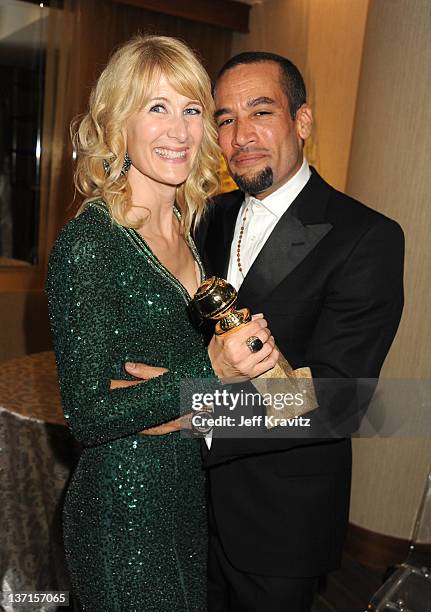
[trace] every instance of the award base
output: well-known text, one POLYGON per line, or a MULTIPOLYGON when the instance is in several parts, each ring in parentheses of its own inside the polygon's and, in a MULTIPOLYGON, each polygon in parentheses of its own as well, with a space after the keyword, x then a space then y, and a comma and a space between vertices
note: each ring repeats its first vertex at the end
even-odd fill
MULTIPOLYGON (((291 419, 295 417, 300 417, 317 408, 318 405, 313 382, 311 371, 309 367, 303 367, 294 370, 286 359, 281 354, 278 362, 274 367, 258 377, 254 378, 251 382, 260 394, 269 396, 274 395, 276 384, 273 381, 279 380, 283 380, 283 394, 291 398, 291 402, 287 403, 281 408, 277 408, 271 403, 266 406, 266 417, 273 417, 271 420, 267 419, 267 428, 270 429, 278 424, 277 420, 291 419)), ((278 394, 279 389, 276 390, 278 394)))

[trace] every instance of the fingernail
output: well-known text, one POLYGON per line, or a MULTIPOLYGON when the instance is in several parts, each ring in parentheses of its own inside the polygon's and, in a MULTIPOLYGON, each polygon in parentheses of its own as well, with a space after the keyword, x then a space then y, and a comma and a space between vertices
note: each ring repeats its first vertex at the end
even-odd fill
POLYGON ((125 367, 130 369, 134 369, 136 368, 136 364, 132 362, 126 362, 125 365, 125 367))

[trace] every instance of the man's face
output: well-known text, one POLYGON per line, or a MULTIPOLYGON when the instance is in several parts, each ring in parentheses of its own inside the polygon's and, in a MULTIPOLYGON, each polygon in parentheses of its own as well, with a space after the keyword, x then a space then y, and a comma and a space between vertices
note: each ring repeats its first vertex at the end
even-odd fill
POLYGON ((304 104, 297 112, 295 120, 291 118, 288 101, 282 85, 279 65, 273 62, 267 61, 255 63, 239 65, 225 72, 217 83, 215 97, 216 111, 215 115, 218 127, 219 143, 233 177, 241 189, 262 199, 277 189, 296 173, 302 164, 302 155, 303 141, 311 132, 312 114, 308 106, 304 104))

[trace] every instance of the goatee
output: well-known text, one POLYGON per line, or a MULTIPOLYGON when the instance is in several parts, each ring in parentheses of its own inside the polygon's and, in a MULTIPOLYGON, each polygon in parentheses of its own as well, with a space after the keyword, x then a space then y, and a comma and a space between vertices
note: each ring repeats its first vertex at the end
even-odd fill
POLYGON ((260 173, 255 176, 251 178, 234 174, 233 177, 234 180, 241 190, 252 195, 256 195, 260 193, 265 191, 271 187, 273 183, 273 170, 269 167, 265 167, 260 173))

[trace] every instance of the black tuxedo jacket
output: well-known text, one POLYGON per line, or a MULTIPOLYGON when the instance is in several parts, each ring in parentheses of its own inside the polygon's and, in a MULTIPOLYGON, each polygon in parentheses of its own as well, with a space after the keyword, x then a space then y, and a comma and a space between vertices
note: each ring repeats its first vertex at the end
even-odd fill
MULTIPOLYGON (((309 366, 314 378, 377 378, 398 326, 403 306, 403 233, 398 224, 332 188, 313 169, 310 180, 279 221, 248 273, 239 291, 239 305, 264 314, 280 350, 294 368, 309 366)), ((212 517, 226 554, 233 565, 243 571, 266 575, 307 576, 319 575, 338 566, 348 519, 351 469, 351 447, 349 439, 287 439, 270 436, 266 439, 246 438, 228 439, 214 438, 210 452, 204 451, 204 466, 208 468, 212 517)), ((218 197, 208 210, 197 232, 196 241, 208 273, 226 277, 231 244, 236 220, 244 196, 239 190, 218 197)), ((343 400, 319 398, 319 411, 325 410, 330 414, 343 411, 343 400)))

